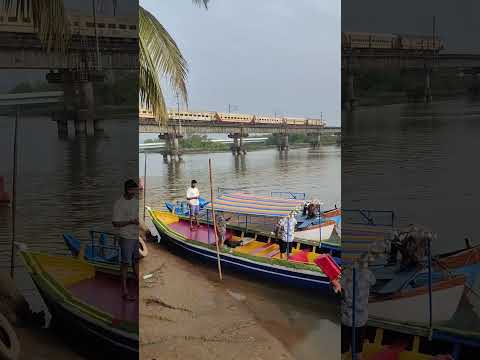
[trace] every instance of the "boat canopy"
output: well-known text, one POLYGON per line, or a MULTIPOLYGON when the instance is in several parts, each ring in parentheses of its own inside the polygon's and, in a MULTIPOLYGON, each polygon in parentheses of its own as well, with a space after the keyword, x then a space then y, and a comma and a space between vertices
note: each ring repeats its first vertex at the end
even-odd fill
MULTIPOLYGON (((304 200, 285 199, 267 196, 259 196, 246 193, 236 192, 219 195, 214 201, 214 207, 215 211, 233 213, 247 215, 265 216, 272 217, 283 217, 288 216, 293 210, 301 210, 304 204, 304 200)), ((211 212, 212 209, 212 205, 211 203, 204 207, 211 212)))

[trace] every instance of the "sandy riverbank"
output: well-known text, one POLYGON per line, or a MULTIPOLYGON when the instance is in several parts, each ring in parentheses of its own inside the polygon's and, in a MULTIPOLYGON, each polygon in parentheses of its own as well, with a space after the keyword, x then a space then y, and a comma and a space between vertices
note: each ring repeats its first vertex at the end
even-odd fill
POLYGON ((140 360, 179 359, 206 360, 220 359, 225 360, 261 359, 266 360, 294 359, 293 357, 281 343, 259 324, 254 315, 220 283, 206 279, 202 272, 193 273, 190 264, 161 248, 149 245, 149 256, 141 262, 141 274, 154 273, 152 278, 141 281, 140 290, 140 360))
POLYGON ((66 359, 73 360, 86 360, 86 358, 81 356, 76 353, 66 344, 62 338, 54 334, 49 329, 37 329, 17 328, 15 330, 19 339, 21 348, 21 353, 20 360, 62 360, 66 359))

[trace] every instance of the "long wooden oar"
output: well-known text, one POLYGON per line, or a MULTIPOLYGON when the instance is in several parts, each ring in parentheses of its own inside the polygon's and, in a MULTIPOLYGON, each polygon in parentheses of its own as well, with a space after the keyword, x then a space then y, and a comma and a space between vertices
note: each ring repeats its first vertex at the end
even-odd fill
POLYGON ((212 210, 213 222, 215 238, 217 253, 217 257, 218 269, 220 280, 223 280, 222 273, 220 257, 220 251, 218 239, 216 220, 214 205, 213 187, 212 172, 211 159, 209 159, 209 180, 210 184, 211 200, 211 206, 212 210))

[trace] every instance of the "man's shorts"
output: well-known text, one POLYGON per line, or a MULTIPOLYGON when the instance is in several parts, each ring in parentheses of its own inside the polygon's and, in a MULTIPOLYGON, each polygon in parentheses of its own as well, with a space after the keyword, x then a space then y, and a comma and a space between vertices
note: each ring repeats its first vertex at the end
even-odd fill
POLYGON ((136 263, 140 259, 139 248, 139 243, 138 239, 129 239, 119 238, 120 254, 120 260, 122 264, 132 265, 136 263))
POLYGON ((200 211, 200 206, 198 205, 190 205, 190 211, 191 215, 198 215, 200 211))
POLYGON ((288 252, 288 254, 290 254, 292 250, 293 243, 291 242, 289 243, 282 240, 280 240, 279 243, 280 249, 280 253, 282 253, 283 254, 288 252))

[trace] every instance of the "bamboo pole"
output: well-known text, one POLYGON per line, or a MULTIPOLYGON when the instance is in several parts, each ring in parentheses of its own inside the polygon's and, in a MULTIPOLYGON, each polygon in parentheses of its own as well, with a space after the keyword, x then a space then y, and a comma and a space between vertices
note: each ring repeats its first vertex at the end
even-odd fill
POLYGON ((213 225, 215 238, 217 253, 217 259, 218 269, 220 280, 223 280, 222 273, 220 257, 220 251, 218 239, 216 220, 214 205, 213 187, 212 172, 211 159, 209 159, 209 180, 210 184, 211 200, 211 204, 213 221, 213 225))
POLYGON ((147 152, 144 152, 144 172, 143 191, 143 220, 145 223, 146 215, 146 193, 147 175, 147 152))
POLYGON ((12 188, 12 214, 11 218, 12 224, 12 229, 11 252, 11 262, 10 275, 13 280, 14 275, 15 261, 15 243, 16 231, 15 227, 16 219, 16 184, 17 162, 17 145, 18 133, 19 109, 19 105, 17 105, 15 118, 14 129, 13 160, 12 188))

